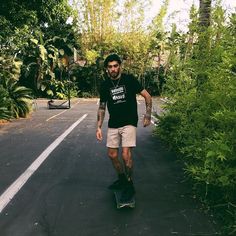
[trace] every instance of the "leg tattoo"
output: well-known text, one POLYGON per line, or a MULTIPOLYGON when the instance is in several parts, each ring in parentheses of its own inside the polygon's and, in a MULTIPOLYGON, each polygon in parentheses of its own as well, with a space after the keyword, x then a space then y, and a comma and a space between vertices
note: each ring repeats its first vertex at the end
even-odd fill
POLYGON ((130 180, 131 182, 133 170, 133 163, 131 153, 131 149, 129 148, 123 148, 122 156, 124 164, 125 169, 125 173, 129 182, 130 180))
POLYGON ((108 151, 108 155, 112 162, 113 166, 115 169, 118 175, 121 174, 125 173, 124 172, 122 164, 119 160, 118 155, 118 149, 109 148, 108 151))
POLYGON ((133 168, 128 166, 125 166, 125 171, 127 178, 128 181, 131 181, 132 179, 133 168))
POLYGON ((116 159, 111 159, 113 166, 117 172, 118 176, 120 174, 123 174, 124 173, 122 164, 119 160, 118 158, 114 158, 116 159))

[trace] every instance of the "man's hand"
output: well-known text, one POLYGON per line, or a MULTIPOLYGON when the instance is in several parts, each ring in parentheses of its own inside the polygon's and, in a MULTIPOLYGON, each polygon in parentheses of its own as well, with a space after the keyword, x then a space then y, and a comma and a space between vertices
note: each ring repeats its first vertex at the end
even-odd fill
POLYGON ((146 114, 145 113, 143 120, 143 126, 145 127, 150 125, 151 121, 151 116, 146 114))
POLYGON ((97 128, 96 132, 96 136, 97 140, 102 141, 103 137, 102 136, 102 132, 101 128, 97 128))

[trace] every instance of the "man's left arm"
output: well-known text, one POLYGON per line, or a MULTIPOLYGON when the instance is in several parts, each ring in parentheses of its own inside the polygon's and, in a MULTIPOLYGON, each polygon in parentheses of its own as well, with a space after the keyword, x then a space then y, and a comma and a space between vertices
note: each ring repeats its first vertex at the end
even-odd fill
POLYGON ((152 100, 151 95, 146 91, 148 90, 144 89, 140 92, 140 95, 144 97, 146 106, 146 114, 144 116, 143 122, 143 126, 145 127, 149 125, 150 125, 151 121, 152 104, 152 100))

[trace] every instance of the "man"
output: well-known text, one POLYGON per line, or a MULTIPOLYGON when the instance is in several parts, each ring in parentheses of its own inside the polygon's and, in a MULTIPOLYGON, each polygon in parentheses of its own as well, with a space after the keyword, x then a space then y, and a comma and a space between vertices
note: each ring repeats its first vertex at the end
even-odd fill
POLYGON ((106 106, 108 107, 109 115, 107 138, 108 156, 109 156, 118 175, 118 180, 108 187, 113 190, 118 189, 122 189, 121 201, 127 201, 132 198, 135 193, 135 189, 132 180, 132 169, 133 165, 131 149, 136 146, 136 129, 138 121, 137 107, 136 94, 140 94, 144 97, 146 105, 146 113, 143 120, 143 126, 145 127, 149 125, 151 120, 152 100, 150 95, 140 84, 134 76, 122 73, 121 66, 121 58, 116 54, 111 54, 105 59, 104 64, 107 74, 107 79, 101 84, 100 97, 100 103, 97 115, 97 124, 96 137, 100 142, 103 138, 101 129, 105 115, 106 106), (123 165, 119 158, 119 147, 121 143, 122 149, 122 153, 123 165))

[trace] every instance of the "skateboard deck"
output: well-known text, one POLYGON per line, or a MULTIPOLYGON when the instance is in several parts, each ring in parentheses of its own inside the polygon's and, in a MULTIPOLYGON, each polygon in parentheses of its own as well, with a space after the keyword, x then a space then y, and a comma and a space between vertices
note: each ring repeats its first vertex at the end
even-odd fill
POLYGON ((124 208, 124 207, 135 208, 135 197, 133 196, 131 200, 126 202, 122 202, 120 201, 122 192, 121 190, 115 190, 114 192, 117 208, 117 209, 124 208))

